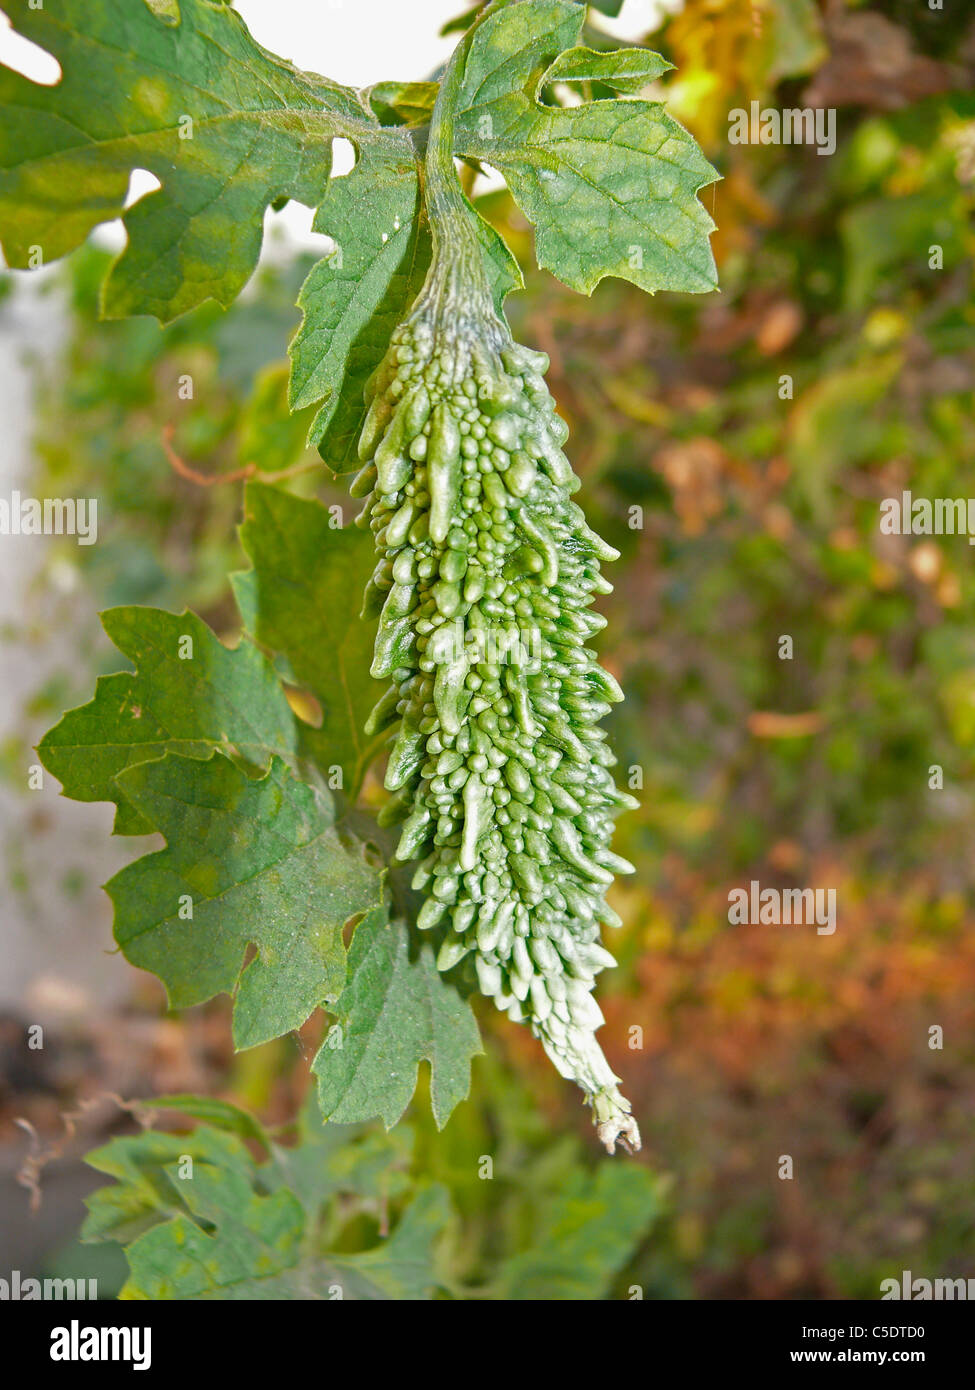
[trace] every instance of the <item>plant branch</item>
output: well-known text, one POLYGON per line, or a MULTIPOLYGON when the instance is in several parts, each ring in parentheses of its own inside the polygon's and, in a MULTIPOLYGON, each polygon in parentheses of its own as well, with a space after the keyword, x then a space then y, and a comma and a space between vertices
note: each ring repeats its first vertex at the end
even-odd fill
POLYGON ((177 475, 199 486, 208 487, 221 484, 248 480, 258 475, 266 482, 274 482, 292 478, 310 470, 320 468, 320 461, 316 459, 309 462, 300 463, 274 473, 261 471, 255 462, 249 462, 237 469, 218 474, 204 474, 185 462, 172 446, 174 427, 171 423, 164 426, 161 435, 161 442, 169 464, 177 475))

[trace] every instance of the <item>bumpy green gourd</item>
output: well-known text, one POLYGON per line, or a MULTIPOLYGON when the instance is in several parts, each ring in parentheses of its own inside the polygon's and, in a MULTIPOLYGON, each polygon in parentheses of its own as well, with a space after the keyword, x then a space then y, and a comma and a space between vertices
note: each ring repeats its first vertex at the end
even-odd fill
POLYGON ((640 1147, 637 1126, 593 1034, 604 1020, 591 994, 597 972, 615 963, 599 941, 600 925, 619 923, 603 896, 614 874, 632 867, 609 849, 614 814, 634 800, 616 788, 609 769, 615 763, 597 722, 623 694, 586 643, 604 624, 589 608, 593 594, 610 592, 598 566, 618 554, 590 530, 570 495, 579 486, 561 449, 567 432, 543 380, 547 357, 516 345, 493 311, 451 313, 441 294, 425 294, 397 332, 368 392, 370 409, 359 445, 364 466, 352 489, 368 500, 358 522, 371 526, 381 556, 366 595, 366 610, 381 612, 372 674, 393 684, 370 718, 369 732, 396 724, 385 784, 396 796, 382 813, 385 823, 402 822, 398 858, 421 860, 412 884, 428 894, 417 925, 448 927, 437 963, 446 970, 471 953, 481 990, 513 1019, 528 1021, 559 1071, 584 1089, 605 1143, 640 1147))
POLYGON ((494 306, 476 217, 462 196, 453 166, 449 113, 463 75, 463 61, 455 58, 445 74, 431 124, 426 161, 426 202, 435 250, 425 286, 369 383, 353 495, 367 499, 357 522, 373 530, 380 558, 367 589, 363 612, 380 614, 372 674, 392 684, 370 718, 368 731, 393 730, 385 785, 394 795, 380 816, 385 824, 401 823, 397 858, 418 861, 412 885, 427 894, 416 925, 445 929, 437 963, 443 971, 471 957, 481 990, 513 1019, 527 1021, 560 1072, 583 1087, 604 1144, 639 1149, 639 1131, 594 1034, 604 1020, 591 994, 597 972, 615 963, 600 941, 600 926, 620 924, 603 895, 615 874, 633 869, 609 848, 615 814, 636 802, 616 788, 610 770, 615 762, 598 721, 623 694, 586 643, 605 623, 589 609, 593 595, 612 591, 599 567, 618 554, 589 529, 571 494, 580 486, 562 449, 568 432, 543 381, 549 359, 515 343, 494 306))

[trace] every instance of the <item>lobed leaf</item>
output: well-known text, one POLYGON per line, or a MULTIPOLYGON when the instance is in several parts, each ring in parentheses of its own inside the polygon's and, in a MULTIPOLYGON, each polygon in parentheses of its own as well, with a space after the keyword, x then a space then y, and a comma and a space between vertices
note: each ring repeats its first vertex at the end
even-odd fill
POLYGON ((316 1007, 339 996, 345 981, 344 924, 382 901, 382 875, 364 857, 362 847, 340 836, 329 795, 300 783, 277 757, 264 778, 255 782, 219 753, 206 763, 168 753, 163 759, 131 767, 117 779, 145 821, 163 833, 168 847, 127 866, 105 886, 115 906, 115 936, 128 961, 161 977, 173 1008, 188 1007, 224 992, 234 994, 233 1030, 236 1046, 246 1048, 300 1027, 316 1007))
POLYGON ((41 86, 9 70, 0 68, 0 237, 9 265, 22 268, 36 261, 36 247, 46 263, 74 249, 97 224, 123 215, 129 241, 106 281, 103 306, 108 317, 147 312, 166 322, 208 298, 229 305, 249 278, 260 252, 265 209, 291 197, 315 208, 329 181, 332 136, 345 136, 361 147, 372 140, 387 149, 408 149, 400 132, 382 129, 372 111, 352 89, 300 70, 260 48, 232 7, 203 0, 148 4, 133 0, 65 0, 35 8, 29 0, 6 0, 4 8, 17 30, 56 57, 63 73, 55 86, 41 86), (123 212, 132 170, 148 169, 163 185, 123 212))
POLYGON ((698 190, 718 177, 691 136, 657 103, 619 98, 560 109, 542 104, 538 96, 546 84, 589 70, 602 84, 628 90, 647 73, 659 74, 667 65, 654 54, 633 58, 629 50, 598 55, 576 47, 585 12, 569 0, 525 0, 490 13, 469 36, 464 77, 453 112, 455 152, 487 162, 503 174, 516 202, 535 227, 537 260, 572 288, 588 294, 608 274, 629 280, 651 293, 661 289, 700 292, 716 287, 716 272, 708 238, 714 224, 697 197, 698 190))
POLYGON ((263 770, 274 755, 292 763, 297 756, 298 736, 294 718, 271 664, 249 641, 229 650, 197 615, 133 606, 108 610, 101 617, 107 635, 138 669, 100 677, 92 701, 66 713, 37 746, 44 766, 63 783, 63 795, 79 801, 113 801, 117 806, 115 834, 148 834, 154 827, 120 791, 116 777, 128 767, 172 753, 207 760, 216 748, 263 770))
MULTIPOLYGON (((258 1165, 238 1135, 201 1124, 187 1136, 150 1131, 115 1139, 87 1157, 89 1165, 117 1180, 86 1198, 89 1209, 82 1236, 88 1242, 116 1240, 125 1245, 131 1273, 121 1297, 128 1299, 213 1299, 230 1300, 325 1299, 425 1299, 437 1285, 433 1254, 450 1215, 447 1193, 439 1185, 422 1188, 404 1210, 392 1234, 372 1248, 353 1254, 322 1248, 321 1202, 360 1192, 362 1162, 370 1148, 347 1130, 328 1128, 315 1134, 302 1125, 297 1144, 258 1165), (301 1191, 313 1184, 317 1167, 317 1187, 303 1199, 281 1184, 282 1173, 302 1173, 301 1191)), ((215 1103, 198 1097, 182 1097, 183 1107, 198 1115, 215 1103)))
POLYGON ((329 1033, 312 1067, 319 1079, 319 1101, 325 1118, 346 1123, 381 1117, 389 1129, 399 1120, 414 1093, 420 1061, 429 1060, 431 1104, 438 1127, 442 1128, 454 1108, 469 1092, 471 1058, 481 1052, 479 1032, 469 1005, 438 971, 431 946, 425 941, 411 954, 410 932, 401 920, 389 920, 385 911, 374 911, 358 926, 349 955, 349 983, 332 1011, 340 1024, 329 1033))
POLYGON ((127 1247, 131 1273, 120 1297, 131 1299, 219 1298, 225 1300, 296 1296, 309 1297, 290 1288, 285 1276, 298 1262, 305 1219, 295 1196, 283 1189, 268 1196, 255 1193, 243 1173, 196 1161, 191 1178, 181 1179, 178 1163, 167 1166, 164 1173, 180 1192, 188 1211, 150 1229, 127 1247))
POLYGON ((111 1241, 127 1244, 157 1224, 181 1212, 181 1201, 165 1173, 166 1167, 183 1157, 220 1164, 247 1173, 253 1164, 250 1154, 238 1135, 225 1133, 207 1125, 201 1125, 189 1135, 178 1135, 150 1129, 133 1136, 117 1136, 84 1157, 88 1166, 117 1180, 100 1188, 84 1199, 88 1211, 79 1236, 84 1243, 111 1241))

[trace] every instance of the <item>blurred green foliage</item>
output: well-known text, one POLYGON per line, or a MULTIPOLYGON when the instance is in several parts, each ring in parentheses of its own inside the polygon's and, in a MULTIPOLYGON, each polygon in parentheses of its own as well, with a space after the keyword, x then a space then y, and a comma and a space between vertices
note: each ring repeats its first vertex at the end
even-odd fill
POLYGON ((453 1128, 448 1146, 406 1124, 387 1134, 374 1126, 324 1125, 311 1095, 288 1133, 271 1138, 245 1111, 225 1103, 180 1096, 154 1103, 154 1116, 164 1107, 200 1121, 190 1134, 154 1129, 111 1140, 88 1157, 89 1164, 115 1181, 91 1194, 81 1238, 86 1243, 118 1242, 125 1247, 130 1272, 123 1298, 333 1298, 338 1287, 346 1298, 592 1299, 633 1296, 623 1278, 661 1212, 661 1183, 642 1167, 604 1164, 594 1174, 582 1163, 578 1141, 567 1138, 556 1144, 533 1116, 530 1093, 501 1084, 487 1124, 468 1107, 466 1122, 453 1128), (503 1114, 503 1144, 491 1130, 503 1114))
POLYGON ((219 480, 247 469, 270 475, 314 460, 304 451, 310 413, 287 414, 285 345, 300 318, 294 299, 312 260, 305 256, 267 264, 257 275, 244 299, 229 313, 211 302, 164 328, 150 318, 99 321, 98 290, 112 257, 89 245, 69 260, 70 334, 55 370, 40 374, 36 411, 39 482, 55 494, 66 487, 99 500, 99 544, 86 551, 66 544, 59 553, 84 566, 85 582, 99 597, 99 606, 137 603, 229 613, 226 575, 240 561, 234 531, 240 508, 240 490, 219 480), (180 462, 214 483, 208 486, 174 471, 165 442, 180 462))

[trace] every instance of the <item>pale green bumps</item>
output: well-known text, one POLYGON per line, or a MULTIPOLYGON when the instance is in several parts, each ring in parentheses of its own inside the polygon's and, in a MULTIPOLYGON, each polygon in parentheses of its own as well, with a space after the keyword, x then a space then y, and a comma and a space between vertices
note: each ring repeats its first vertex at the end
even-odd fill
POLYGON ((437 964, 445 971, 470 955, 481 990, 514 1020, 527 1020, 560 1072, 583 1087, 605 1144, 639 1148, 639 1131, 593 1033, 604 1021, 591 993, 597 972, 615 963, 600 942, 600 925, 619 923, 603 896, 614 874, 632 869, 609 849, 614 816, 634 799, 616 789, 601 718, 623 694, 586 643, 604 624, 589 608, 593 594, 610 592, 599 565, 617 554, 589 529, 571 494, 579 485, 561 448, 567 434, 543 379, 548 359, 514 344, 498 320, 489 333, 454 332, 420 308, 399 328, 367 391, 369 410, 358 449, 364 465, 351 490, 367 502, 357 522, 372 528, 380 558, 365 597, 365 611, 380 613, 372 674, 392 683, 369 720, 369 732, 392 729, 383 823, 402 823, 397 858, 419 861, 412 884, 427 894, 417 925, 447 927, 437 964))

